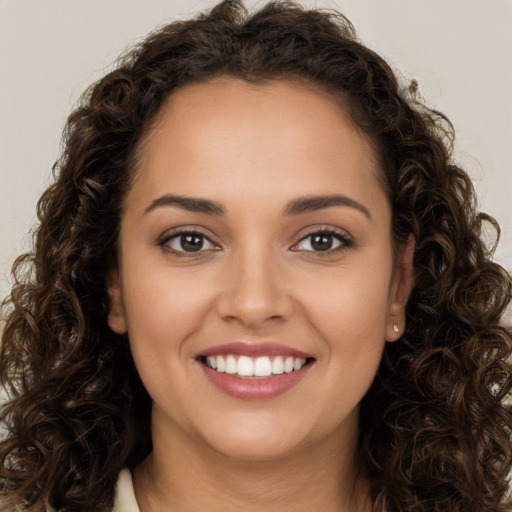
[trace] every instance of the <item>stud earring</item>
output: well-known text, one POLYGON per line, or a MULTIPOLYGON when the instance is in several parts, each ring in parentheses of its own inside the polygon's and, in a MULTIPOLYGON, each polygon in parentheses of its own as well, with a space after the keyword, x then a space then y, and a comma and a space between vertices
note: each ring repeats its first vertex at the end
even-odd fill
POLYGON ((393 326, 393 329, 395 333, 399 333, 400 332, 399 329, 398 324, 395 323, 393 326))

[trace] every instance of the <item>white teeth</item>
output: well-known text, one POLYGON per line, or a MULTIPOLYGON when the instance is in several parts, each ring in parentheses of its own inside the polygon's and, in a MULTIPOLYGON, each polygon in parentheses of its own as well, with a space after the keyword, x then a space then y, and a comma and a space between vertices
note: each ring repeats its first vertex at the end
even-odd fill
POLYGON ((260 357, 256 359, 254 367, 254 376, 264 377, 265 376, 270 376, 272 373, 272 365, 269 357, 260 357))
POLYGON ((220 373, 237 374, 243 377, 267 377, 271 375, 279 375, 299 370, 306 365, 306 359, 302 358, 295 358, 290 356, 285 359, 281 356, 270 357, 268 356, 263 356, 253 359, 247 356, 240 356, 228 355, 224 356, 219 355, 215 356, 210 356, 206 357, 206 365, 220 373))
POLYGON ((233 374, 237 373, 237 362, 234 356, 230 355, 226 357, 225 368, 225 372, 229 374, 233 374))
POLYGON ((305 365, 306 361, 305 359, 295 359, 293 367, 294 370, 298 370, 302 368, 305 365))
POLYGON ((246 356, 240 356, 238 360, 237 367, 237 373, 242 376, 253 376, 254 374, 254 365, 252 359, 246 356))
POLYGON ((290 373, 293 371, 294 367, 294 358, 290 357, 289 357, 285 360, 284 365, 284 370, 286 373, 290 373))
POLYGON ((216 370, 219 372, 224 372, 225 370, 225 361, 224 357, 220 356, 216 356, 216 370))
POLYGON ((280 374, 284 373, 284 365, 283 358, 279 356, 275 358, 272 362, 272 373, 275 374, 280 374))

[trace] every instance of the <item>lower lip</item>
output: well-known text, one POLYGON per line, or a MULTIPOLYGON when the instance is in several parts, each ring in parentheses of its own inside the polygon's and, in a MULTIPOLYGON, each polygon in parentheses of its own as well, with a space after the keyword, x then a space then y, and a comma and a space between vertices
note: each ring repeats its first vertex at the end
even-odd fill
POLYGON ((201 363, 199 363, 203 372, 210 381, 222 392, 234 398, 249 400, 268 400, 283 394, 297 385, 304 377, 312 364, 307 364, 299 370, 279 375, 274 375, 268 378, 259 378, 255 379, 247 378, 241 378, 235 375, 217 372, 201 363))

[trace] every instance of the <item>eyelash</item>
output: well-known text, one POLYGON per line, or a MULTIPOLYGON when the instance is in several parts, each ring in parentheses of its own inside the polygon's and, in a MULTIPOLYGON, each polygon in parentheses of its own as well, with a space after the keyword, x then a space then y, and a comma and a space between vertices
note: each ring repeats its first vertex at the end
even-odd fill
MULTIPOLYGON (((326 235, 332 237, 341 243, 333 249, 328 249, 324 251, 305 250, 302 252, 311 253, 323 257, 332 255, 351 248, 354 244, 352 240, 346 235, 332 229, 326 228, 322 229, 317 229, 307 233, 290 249, 296 253, 301 251, 293 248, 311 237, 321 235, 326 235)), ((158 240, 157 245, 167 252, 182 257, 191 257, 203 254, 207 252, 219 250, 220 249, 203 249, 202 247, 196 251, 177 250, 168 246, 171 241, 189 235, 200 237, 203 241, 207 241, 214 246, 217 247, 215 243, 210 240, 205 234, 200 231, 191 229, 174 232, 165 236, 158 240)))
MULTIPOLYGON (((294 247, 298 245, 309 238, 320 235, 327 235, 332 237, 341 243, 339 246, 332 249, 328 249, 324 251, 317 251, 309 250, 303 252, 309 253, 313 253, 317 256, 324 257, 328 257, 343 251, 349 249, 354 246, 354 241, 345 234, 343 234, 336 230, 328 228, 319 228, 306 233, 294 246, 294 247)), ((300 250, 296 250, 297 252, 300 250)))
POLYGON ((166 252, 171 253, 179 257, 193 257, 199 255, 204 255, 205 251, 215 251, 219 249, 204 249, 202 248, 197 251, 193 251, 177 250, 172 248, 167 245, 172 241, 188 235, 196 236, 202 239, 204 245, 204 240, 217 247, 215 243, 210 240, 205 234, 200 231, 192 229, 186 229, 181 231, 177 231, 170 234, 167 234, 159 240, 158 239, 157 245, 161 247, 166 252))

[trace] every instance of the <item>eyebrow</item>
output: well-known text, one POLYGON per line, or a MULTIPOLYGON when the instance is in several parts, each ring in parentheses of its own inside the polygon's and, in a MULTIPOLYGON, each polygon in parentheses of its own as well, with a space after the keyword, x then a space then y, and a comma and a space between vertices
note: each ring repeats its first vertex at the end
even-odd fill
MULTIPOLYGON (((372 219, 370 212, 364 205, 346 196, 334 194, 332 195, 310 196, 294 200, 288 203, 284 210, 284 214, 290 216, 300 215, 306 213, 316 211, 335 206, 344 206, 353 208, 363 213, 367 218, 372 219)), ((210 215, 224 215, 227 211, 220 203, 206 199, 189 197, 171 194, 166 194, 150 202, 152 203, 144 210, 145 214, 159 207, 170 206, 178 207, 187 211, 210 215)))
POLYGON ((344 206, 353 208, 363 213, 368 219, 372 219, 370 212, 364 205, 355 200, 343 195, 334 194, 332 195, 326 195, 305 197, 289 202, 285 209, 285 215, 298 215, 335 206, 344 206))
POLYGON ((222 215, 226 213, 224 207, 218 203, 207 199, 187 197, 171 194, 166 194, 154 200, 145 210, 144 213, 145 214, 159 207, 168 206, 174 206, 191 212, 212 215, 222 215))

